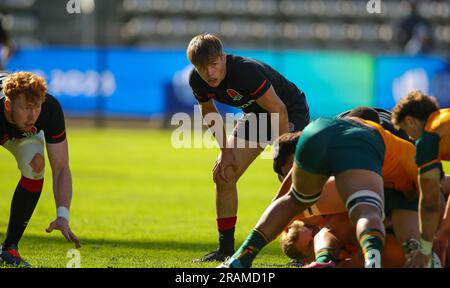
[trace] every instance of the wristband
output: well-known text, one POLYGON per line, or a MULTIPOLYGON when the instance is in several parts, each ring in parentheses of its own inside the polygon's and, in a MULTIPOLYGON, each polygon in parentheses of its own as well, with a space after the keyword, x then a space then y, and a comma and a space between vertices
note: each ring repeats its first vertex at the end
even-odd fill
POLYGON ((69 221, 69 211, 66 207, 62 206, 61 206, 57 208, 57 217, 61 217, 67 219, 65 220, 69 221))
POLYGON ((422 253, 424 255, 431 255, 432 251, 432 249, 433 243, 431 241, 427 241, 422 238, 420 240, 421 245, 420 249, 420 253, 422 253))

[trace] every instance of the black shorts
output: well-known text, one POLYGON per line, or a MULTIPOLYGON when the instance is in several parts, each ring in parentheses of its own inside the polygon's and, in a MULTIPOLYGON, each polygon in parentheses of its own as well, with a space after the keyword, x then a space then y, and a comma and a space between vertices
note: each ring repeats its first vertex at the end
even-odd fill
MULTIPOLYGON (((273 143, 280 135, 273 135, 271 118, 269 113, 261 113, 257 114, 253 113, 247 113, 239 120, 234 129, 232 135, 237 138, 260 145, 259 147, 264 147, 273 143)), ((298 112, 292 112, 288 114, 289 128, 289 132, 302 131, 310 122, 309 114, 306 114, 298 112)))
POLYGON ((418 211, 418 198, 415 198, 411 200, 409 200, 405 197, 403 192, 392 189, 386 188, 384 188, 385 208, 385 214, 387 217, 391 217, 392 211, 393 210, 403 210, 418 211))

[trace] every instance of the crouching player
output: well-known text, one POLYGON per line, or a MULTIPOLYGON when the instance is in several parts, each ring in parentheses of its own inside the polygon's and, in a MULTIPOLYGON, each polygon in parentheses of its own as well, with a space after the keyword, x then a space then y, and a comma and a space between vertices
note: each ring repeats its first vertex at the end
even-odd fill
POLYGON ((448 204, 441 226, 438 230, 441 219, 440 198, 441 200, 440 187, 440 180, 442 173, 442 169, 441 160, 450 161, 450 109, 440 109, 435 98, 425 95, 420 91, 413 91, 397 103, 392 112, 392 121, 394 125, 405 130, 411 139, 415 140, 416 150, 416 154, 415 158, 419 169, 419 186, 420 190, 419 207, 419 218, 421 237, 421 249, 413 254, 408 267, 425 267, 428 263, 431 255, 434 237, 441 242, 448 242, 448 238, 450 234, 450 219, 448 211, 450 208, 448 204))
POLYGON ((295 155, 295 161, 291 175, 293 182, 290 192, 271 203, 262 216, 256 226, 247 239, 237 252, 222 265, 226 267, 250 267, 253 260, 262 248, 277 237, 295 216, 314 204, 320 197, 324 185, 333 174, 335 176, 337 188, 341 198, 346 205, 352 223, 356 228, 356 237, 364 252, 365 267, 381 267, 381 255, 384 244, 384 226, 382 221, 384 208, 383 191, 383 180, 381 176, 382 163, 385 157, 393 157, 396 140, 392 134, 386 132, 379 124, 357 118, 347 119, 332 119, 320 118, 306 127, 297 144, 295 155))
MULTIPOLYGON (((387 216, 387 225, 392 226, 396 237, 386 242, 391 244, 383 256, 383 262, 388 267, 397 267, 405 257, 401 255, 398 243, 402 243, 407 257, 412 250, 418 247, 419 234, 417 216, 417 194, 415 190, 417 175, 417 167, 414 162, 414 146, 406 140, 398 144, 401 148, 396 158, 387 159, 383 165, 382 173, 385 189, 385 212, 387 216)), ((296 218, 302 220, 289 226, 287 230, 282 236, 282 246, 287 255, 292 258, 296 255, 306 255, 307 246, 301 243, 312 243, 311 231, 319 232, 314 239, 314 248, 319 252, 315 262, 308 267, 334 267, 337 256, 336 250, 341 247, 328 247, 331 245, 319 245, 325 243, 352 242, 348 229, 352 229, 351 224, 341 220, 336 222, 335 218, 342 218, 342 214, 346 208, 338 196, 334 179, 332 176, 324 186, 321 198, 306 211, 296 218), (313 230, 309 229, 312 217, 319 215, 323 216, 321 228, 315 225, 313 230), (300 234, 304 235, 304 239, 300 239, 300 234), (298 225, 304 222, 308 225, 298 225), (297 249, 302 249, 301 254, 297 249)), ((287 170, 291 168, 294 148, 300 134, 287 133, 278 139, 278 151, 274 158, 274 171, 283 179, 287 170)), ((368 120, 372 119, 375 122, 380 122, 383 128, 404 139, 408 137, 401 131, 395 130, 390 121, 390 112, 381 109, 361 107, 344 113, 338 117, 355 116, 368 120)), ((287 193, 290 182, 287 177, 277 197, 287 193)), ((448 186, 443 180, 443 188, 448 186)), ((438 262, 436 256, 434 262, 438 262)))
MULTIPOLYGON (((312 268, 335 267, 338 260, 342 260, 352 253, 348 253, 349 250, 357 252, 354 234, 354 228, 349 221, 345 205, 339 197, 334 177, 331 177, 323 187, 321 198, 312 206, 296 217, 296 221, 290 225, 282 235, 282 248, 286 255, 293 259, 298 259, 299 256, 314 255, 314 250, 318 251, 315 261, 308 266, 312 268), (338 250, 346 251, 346 253, 338 253, 338 250), (315 219, 319 217, 319 224, 315 219)), ((409 243, 411 238, 417 241, 419 233, 417 220, 413 219, 417 216, 417 198, 408 201, 402 192, 385 188, 385 212, 388 218, 394 225, 396 237, 400 243, 409 243)), ((278 151, 274 158, 274 170, 282 180, 286 174, 292 165, 295 146, 300 135, 300 132, 283 134, 278 140, 278 151)), ((382 174, 388 180, 385 186, 396 186, 400 188, 412 189, 412 184, 416 176, 416 169, 410 169, 412 176, 404 173, 406 165, 396 159, 390 163, 401 173, 393 178, 392 172, 382 174), (409 179, 410 185, 403 185, 405 179, 409 179)), ((392 234, 387 237, 388 246, 383 256, 383 262, 385 267, 398 267, 402 266, 405 258, 397 241, 392 234)), ((365 118, 371 112, 374 121, 379 122, 385 112, 378 111, 368 108, 361 108, 351 111, 351 115, 365 118)), ((412 144, 405 141, 403 150, 407 153, 402 156, 410 156, 405 162, 411 162, 409 166, 414 166, 414 148, 412 144)), ((288 189, 286 184, 290 185, 290 179, 287 178, 277 197, 286 193, 288 189)), ((354 267, 362 267, 362 261, 358 261, 358 253, 352 257, 354 267)), ((383 128, 390 120, 390 113, 382 122, 383 128)), ((298 265, 299 261, 292 261, 291 263, 298 265)), ((384 172, 388 165, 383 165, 384 172)), ((345 267, 349 267, 347 262, 345 267)))
POLYGON ((63 112, 59 104, 55 98, 47 94, 47 86, 44 79, 28 72, 19 72, 11 74, 1 72, 0 77, 0 85, 3 95, 0 106, 0 144, 14 155, 21 174, 21 178, 16 188, 12 201, 9 222, 6 237, 1 247, 0 262, 12 265, 25 267, 30 265, 22 259, 18 251, 18 245, 40 197, 43 186, 45 157, 44 150, 44 138, 46 145, 49 161, 52 169, 54 194, 57 210, 57 217, 46 230, 49 233, 56 229, 61 231, 64 237, 75 243, 76 247, 80 247, 79 240, 71 230, 69 224, 69 212, 72 195, 72 182, 68 159, 68 149, 63 112))

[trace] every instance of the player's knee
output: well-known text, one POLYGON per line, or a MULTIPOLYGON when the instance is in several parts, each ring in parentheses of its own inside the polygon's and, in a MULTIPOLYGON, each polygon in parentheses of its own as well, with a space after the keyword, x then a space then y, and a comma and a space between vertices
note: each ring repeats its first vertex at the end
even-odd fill
POLYGON ((352 194, 346 201, 346 207, 348 211, 349 216, 353 223, 355 223, 361 218, 373 219, 374 218, 379 218, 383 221, 385 216, 384 211, 384 204, 382 198, 375 192, 368 190, 362 190, 352 194))
POLYGON ((45 160, 43 155, 39 153, 36 153, 29 163, 28 161, 23 161, 23 163, 19 163, 19 168, 21 171, 23 176, 30 179, 40 179, 44 178, 45 168, 45 160))
POLYGON ((223 175, 217 175, 215 182, 218 187, 226 189, 228 187, 233 187, 235 186, 237 182, 239 177, 238 177, 236 172, 233 167, 229 166, 230 167, 225 168, 223 175))
POLYGON ((36 153, 35 155, 29 164, 31 167, 33 172, 36 173, 40 173, 44 170, 45 164, 45 160, 43 156, 39 153, 36 153))

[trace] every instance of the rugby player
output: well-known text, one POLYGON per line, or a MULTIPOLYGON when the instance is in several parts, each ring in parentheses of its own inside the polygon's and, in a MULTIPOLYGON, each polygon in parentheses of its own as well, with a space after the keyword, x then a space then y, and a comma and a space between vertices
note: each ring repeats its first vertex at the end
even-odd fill
POLYGON ((60 105, 56 99, 47 93, 47 86, 43 78, 28 72, 17 72, 12 74, 0 72, 0 85, 2 89, 2 94, 0 108, 0 144, 12 153, 16 160, 21 176, 12 200, 9 222, 5 239, 1 246, 0 262, 17 266, 27 267, 31 265, 19 256, 18 245, 40 197, 43 186, 45 158, 44 149, 44 138, 53 177, 53 185, 54 195, 57 211, 56 219, 52 221, 46 231, 60 230, 65 238, 74 242, 76 247, 80 248, 80 242, 70 228, 69 223, 69 212, 72 195, 72 181, 68 158, 68 147, 63 112, 60 105))
POLYGON ((419 200, 419 220, 421 236, 421 249, 414 252, 407 267, 426 267, 430 260, 434 238, 448 243, 448 238, 450 234, 449 204, 447 202, 447 208, 438 234, 436 234, 441 218, 441 211, 440 206, 441 192, 440 180, 442 176, 442 166, 441 161, 450 161, 450 109, 440 109, 435 98, 426 95, 417 90, 411 92, 396 104, 392 111, 392 122, 395 126, 404 130, 415 143, 416 147, 416 153, 415 158, 418 166, 420 195, 419 200))
MULTIPOLYGON (((352 223, 356 228, 356 237, 364 253, 365 267, 381 267, 381 256, 384 238, 384 226, 382 222, 384 212, 382 168, 389 170, 390 166, 382 167, 383 162, 390 162, 395 160, 407 141, 397 137, 385 130, 378 123, 358 118, 352 117, 344 119, 331 119, 321 118, 313 122, 305 128, 296 147, 295 162, 292 171, 293 184, 289 193, 276 200, 268 207, 255 228, 241 247, 234 255, 219 267, 250 267, 253 260, 261 249, 280 234, 292 218, 312 205, 319 199, 323 186, 331 175, 335 176, 338 191, 348 211, 352 223)), ((399 159, 397 164, 403 160, 399 159)))
MULTIPOLYGON (((414 163, 414 148, 412 144, 405 142, 402 154, 398 156, 405 161, 391 160, 393 169, 387 169, 388 163, 384 163, 382 173, 385 183, 385 212, 393 227, 399 243, 409 246, 410 241, 419 239, 418 222, 413 220, 417 215, 417 195, 414 189, 414 183, 417 176, 417 168, 414 163), (404 172, 409 170, 409 175, 404 172), (406 199, 412 196, 412 200, 406 199)), ((315 232, 322 231, 317 236, 324 238, 327 234, 331 234, 329 225, 336 228, 337 224, 343 231, 348 231, 350 225, 345 225, 345 221, 336 221, 335 218, 342 218, 342 212, 346 212, 346 207, 339 198, 334 179, 332 176, 324 186, 321 198, 313 205, 295 218, 305 222, 309 217, 322 216, 326 218, 320 226, 325 230, 316 229, 315 232)), ((288 133, 281 136, 277 141, 278 150, 274 158, 274 171, 278 174, 280 179, 284 179, 286 172, 292 166, 294 150, 299 137, 301 133, 288 133)), ((402 131, 395 130, 390 121, 390 113, 384 109, 360 107, 340 114, 338 117, 354 116, 380 123, 384 128, 398 135, 402 138, 407 138, 406 134, 402 131)), ((282 236, 282 245, 287 254, 293 255, 297 254, 295 247, 309 241, 303 239, 299 239, 298 234, 302 230, 309 230, 299 225, 290 225, 282 236)), ((335 267, 336 258, 332 251, 340 247, 326 250, 319 247, 320 251, 316 260, 310 267, 335 267)), ((390 255, 383 255, 383 261, 389 267, 394 267, 400 263, 399 261, 392 261, 390 255)), ((341 237, 328 237, 342 241, 349 236, 348 232, 336 231, 341 237)), ((288 191, 288 182, 284 186, 276 197, 279 197, 288 191)), ((325 240, 318 240, 319 244, 325 240)), ((309 237, 310 244, 313 238, 309 237)), ((397 241, 390 241, 391 244, 397 241)), ((406 253, 410 252, 405 248, 406 253)))
MULTIPOLYGON (((293 260, 288 265, 306 268, 360 268, 364 267, 364 261, 354 232, 354 228, 351 224, 347 213, 340 213, 340 214, 316 216, 302 220, 295 220, 289 227, 288 231, 282 233, 281 240, 281 246, 284 253, 293 260), (317 217, 323 217, 324 224, 318 226, 311 224, 309 220, 317 217)), ((384 251, 382 255, 383 268, 398 268, 403 267, 405 260, 404 250, 389 227, 386 227, 386 234, 384 251)))
POLYGON ((219 246, 217 250, 209 253, 199 260, 203 262, 210 261, 222 261, 234 253, 234 235, 237 219, 238 197, 236 185, 238 180, 254 160, 263 150, 264 146, 270 143, 280 135, 290 131, 300 131, 310 122, 309 109, 303 92, 274 69, 265 63, 253 59, 223 53, 221 40, 217 36, 210 34, 201 34, 193 38, 190 42, 187 49, 187 57, 194 67, 189 78, 189 83, 201 108, 202 115, 216 139, 221 150, 213 169, 213 178, 216 188, 216 218, 219 237, 219 246), (245 114, 235 127, 233 133, 226 140, 224 123, 217 110, 214 101, 241 108, 245 114), (278 115, 278 123, 273 121, 274 128, 278 128, 279 134, 274 136, 271 119, 273 115, 278 115), (255 127, 252 120, 258 120, 255 127), (245 144, 238 147, 239 142, 245 144), (252 147, 251 143, 259 143, 252 147))

